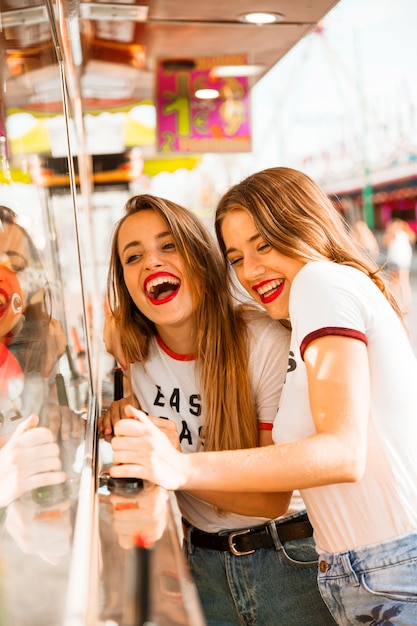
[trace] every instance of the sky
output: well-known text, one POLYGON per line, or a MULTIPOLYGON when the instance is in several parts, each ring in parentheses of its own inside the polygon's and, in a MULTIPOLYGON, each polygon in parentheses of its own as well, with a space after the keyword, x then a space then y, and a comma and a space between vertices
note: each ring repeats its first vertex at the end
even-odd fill
POLYGON ((302 169, 326 188, 338 187, 340 180, 350 180, 363 174, 365 160, 373 171, 385 171, 395 163, 400 165, 408 159, 410 154, 417 155, 417 0, 341 0, 323 19, 320 32, 313 32, 306 36, 253 87, 251 96, 253 153, 238 155, 204 155, 202 165, 192 172, 161 173, 152 180, 152 193, 168 196, 193 208, 199 205, 200 191, 205 185, 213 193, 207 204, 212 205, 227 188, 255 171, 268 167, 283 165, 302 169))
MULTIPOLYGON (((365 125, 373 135, 379 130, 379 142, 371 141, 370 150, 375 152, 372 158, 378 158, 396 138, 399 123, 409 135, 416 130, 417 78, 417 0, 341 0, 323 20, 321 33, 313 32, 302 40, 254 87, 252 97, 253 137, 254 150, 259 168, 285 163, 299 165, 306 156, 326 150, 334 151, 336 142, 352 143, 354 138, 358 142, 365 125)), ((417 138, 414 134, 412 138, 417 148, 417 138)))

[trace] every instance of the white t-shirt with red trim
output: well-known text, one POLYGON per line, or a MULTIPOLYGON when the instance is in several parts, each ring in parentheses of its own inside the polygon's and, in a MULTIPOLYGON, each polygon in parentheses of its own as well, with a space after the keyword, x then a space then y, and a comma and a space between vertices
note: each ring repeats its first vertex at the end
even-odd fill
POLYGON ((314 434, 315 430, 309 404, 306 369, 302 356, 309 342, 313 339, 326 334, 341 334, 366 342, 371 382, 371 412, 369 424, 367 465, 363 478, 356 483, 337 484, 302 490, 319 552, 338 552, 376 543, 417 529, 417 360, 400 320, 380 290, 364 273, 351 267, 329 262, 309 262, 297 275, 292 285, 290 297, 290 315, 292 330, 289 367, 277 417, 274 423, 273 438, 276 443, 294 441, 314 434))
MULTIPOLYGON (((151 341, 149 356, 144 366, 140 363, 134 363, 131 367, 133 391, 141 406, 148 414, 173 420, 177 427, 183 452, 190 453, 202 450, 200 435, 204 420, 204 414, 196 371, 196 363, 193 355, 179 355, 174 353, 157 337, 151 341)), ((260 428, 271 429, 276 414, 287 369, 290 332, 278 322, 271 319, 262 312, 248 322, 249 352, 249 371, 259 424, 260 428)), ((264 523, 267 518, 244 516, 220 511, 211 505, 185 492, 177 492, 177 499, 182 515, 193 525, 207 532, 216 532, 226 529, 240 529, 264 523)), ((304 505, 299 496, 294 496, 290 512, 303 509, 304 505)))

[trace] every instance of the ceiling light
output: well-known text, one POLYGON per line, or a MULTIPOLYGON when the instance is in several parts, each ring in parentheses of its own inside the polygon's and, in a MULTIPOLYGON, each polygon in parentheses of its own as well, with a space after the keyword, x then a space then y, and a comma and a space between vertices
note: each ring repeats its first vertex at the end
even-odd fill
POLYGON ((210 72, 210 76, 218 78, 223 77, 247 77, 256 75, 260 73, 265 69, 263 65, 251 65, 229 65, 219 66, 213 67, 210 72))
POLYGON ((265 12, 252 12, 254 13, 245 14, 238 17, 239 21, 247 23, 261 25, 266 24, 270 24, 280 22, 284 20, 284 15, 279 13, 265 12))
POLYGON ((219 97, 219 91, 216 89, 210 89, 206 88, 208 89, 199 89, 195 91, 195 97, 199 99, 215 99, 219 97))

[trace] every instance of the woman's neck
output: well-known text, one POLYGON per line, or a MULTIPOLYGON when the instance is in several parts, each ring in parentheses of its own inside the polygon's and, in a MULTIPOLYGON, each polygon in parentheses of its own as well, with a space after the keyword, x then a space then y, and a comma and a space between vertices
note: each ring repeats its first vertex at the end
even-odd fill
POLYGON ((172 352, 181 355, 185 355, 194 354, 196 350, 195 335, 196 337, 195 329, 190 327, 190 325, 186 325, 180 328, 176 326, 171 326, 157 327, 157 331, 163 342, 172 352))

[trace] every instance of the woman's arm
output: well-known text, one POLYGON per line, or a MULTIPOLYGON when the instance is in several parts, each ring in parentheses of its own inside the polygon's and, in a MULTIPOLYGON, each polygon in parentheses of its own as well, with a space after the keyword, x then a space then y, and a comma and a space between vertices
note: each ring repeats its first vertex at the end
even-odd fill
MULTIPOLYGON (((207 490, 195 490, 189 492, 199 499, 209 503, 222 510, 243 515, 274 518, 283 515, 287 511, 291 497, 291 493, 253 493, 249 495, 247 492, 230 492, 207 490)), ((181 451, 181 447, 175 423, 170 420, 154 417, 150 417, 151 421, 167 436, 171 443, 177 450, 181 451)), ((260 445, 268 445, 272 444, 272 435, 271 431, 261 431, 260 438, 260 445)))
POLYGON ((126 409, 127 415, 135 420, 121 420, 115 427, 116 436, 112 441, 115 465, 111 470, 112 476, 131 476, 140 475, 169 489, 203 489, 227 491, 267 492, 280 491, 284 492, 339 482, 356 482, 363 474, 366 460, 367 434, 370 403, 370 378, 366 345, 361 341, 347 337, 328 336, 317 339, 309 345, 304 356, 307 367, 310 403, 317 433, 309 437, 285 444, 243 450, 184 455, 176 451, 145 415, 130 408, 126 409))
MULTIPOLYGON (((223 510, 243 515, 275 518, 285 514, 290 503, 292 492, 275 492, 269 493, 265 492, 249 493, 245 491, 237 492, 214 491, 212 490, 194 490, 189 492, 199 498, 223 510)), ((273 444, 271 431, 260 430, 259 445, 264 446, 273 444)))

